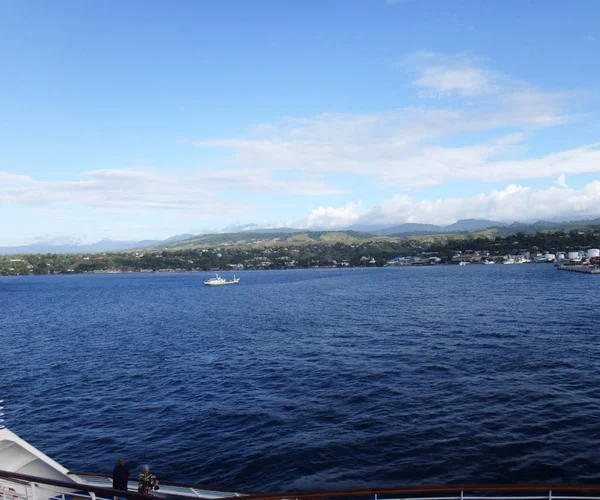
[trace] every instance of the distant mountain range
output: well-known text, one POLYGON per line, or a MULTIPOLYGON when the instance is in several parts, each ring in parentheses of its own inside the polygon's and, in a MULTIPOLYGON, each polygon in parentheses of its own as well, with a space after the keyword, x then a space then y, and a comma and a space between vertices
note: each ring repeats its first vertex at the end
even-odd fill
POLYGON ((95 243, 78 245, 76 244, 65 244, 61 245, 45 243, 37 243, 28 245, 7 247, 0 247, 0 255, 3 254, 9 255, 14 254, 45 254, 49 253, 56 254, 87 253, 109 252, 143 248, 156 247, 162 245, 166 245, 193 237, 195 235, 189 234, 182 234, 163 240, 122 241, 117 241, 105 239, 95 243))
POLYGON ((507 224, 489 220, 477 219, 462 219, 451 225, 443 226, 429 224, 407 223, 378 230, 372 234, 388 236, 402 236, 419 235, 431 233, 450 233, 470 231, 476 231, 493 227, 501 227, 507 224))
MULTIPOLYGON (((286 227, 268 228, 264 228, 257 224, 254 223, 250 224, 229 226, 225 228, 217 234, 232 234, 244 232, 271 233, 287 233, 304 232, 308 230, 302 229, 286 227)), ((208 232, 203 234, 209 234, 208 232)))
POLYGON ((429 224, 407 223, 389 227, 373 225, 355 225, 345 229, 327 230, 311 230, 285 227, 262 229, 256 224, 229 227, 227 232, 200 235, 182 234, 163 240, 123 241, 103 240, 92 244, 82 245, 60 245, 40 243, 15 247, 0 247, 0 254, 17 254, 56 253, 54 254, 109 252, 148 248, 163 249, 193 248, 203 246, 231 244, 259 244, 264 245, 274 241, 296 243, 321 242, 333 242, 348 243, 381 237, 409 237, 460 234, 465 235, 475 232, 479 232, 488 237, 513 235, 520 232, 528 234, 544 231, 553 231, 600 226, 600 218, 586 220, 566 221, 539 221, 530 223, 518 222, 510 224, 481 219, 464 219, 447 226, 429 224))
POLYGON ((369 240, 377 240, 381 238, 434 237, 449 239, 453 234, 464 238, 475 232, 483 237, 506 236, 520 232, 529 233, 550 230, 563 230, 581 227, 600 226, 600 218, 588 220, 561 222, 541 221, 530 223, 518 223, 508 224, 489 220, 475 219, 464 219, 450 225, 443 226, 439 225, 410 223, 367 231, 365 226, 353 226, 349 229, 325 230, 312 230, 293 228, 276 228, 262 229, 252 225, 245 226, 245 230, 229 233, 204 234, 185 240, 172 243, 166 246, 167 249, 184 249, 225 245, 249 247, 261 247, 280 244, 342 243, 351 244, 369 240))
MULTIPOLYGON (((442 233, 468 231, 474 231, 488 228, 505 226, 507 224, 495 221, 480 219, 462 219, 451 225, 444 226, 431 224, 407 223, 390 227, 384 225, 368 224, 359 224, 333 229, 330 231, 352 231, 365 232, 374 235, 390 236, 394 235, 415 235, 431 233, 442 233)), ((304 233, 312 230, 286 227, 270 228, 262 228, 257 224, 246 224, 248 225, 232 226, 224 229, 222 233, 233 233, 250 232, 266 234, 279 233, 304 233)), ((311 231, 321 231, 325 229, 315 229, 311 231)))
POLYGON ((498 228, 496 232, 498 236, 509 236, 521 232, 527 234, 532 234, 544 231, 554 231, 570 229, 571 230, 579 228, 596 227, 600 226, 600 216, 599 218, 583 220, 569 221, 562 222, 560 221, 539 221, 531 223, 527 223, 517 222, 498 228))

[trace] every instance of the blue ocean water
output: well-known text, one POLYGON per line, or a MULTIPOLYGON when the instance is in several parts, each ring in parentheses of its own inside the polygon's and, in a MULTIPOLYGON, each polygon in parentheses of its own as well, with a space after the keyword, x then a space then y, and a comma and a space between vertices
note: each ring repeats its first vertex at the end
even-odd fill
POLYGON ((597 304, 600 277, 556 271, 552 265, 495 266, 484 266, 243 272, 239 286, 206 287, 201 284, 208 274, 97 275, 0 278, 0 397, 6 399, 6 425, 71 470, 110 473, 117 457, 124 456, 132 469, 148 462, 160 479, 268 491, 375 486, 469 483, 600 482, 600 311, 597 304))

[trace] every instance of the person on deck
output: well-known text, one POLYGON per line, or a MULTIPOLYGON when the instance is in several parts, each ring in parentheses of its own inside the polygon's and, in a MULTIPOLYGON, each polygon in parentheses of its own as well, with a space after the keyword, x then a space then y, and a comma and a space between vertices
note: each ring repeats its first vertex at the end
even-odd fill
MULTIPOLYGON (((130 475, 130 471, 128 469, 125 465, 125 461, 123 458, 119 458, 117 464, 113 470, 112 477, 113 481, 112 485, 114 489, 125 491, 129 490, 128 489, 128 479, 130 475)), ((115 499, 126 500, 125 497, 115 497, 115 499)))
POLYGON ((150 473, 150 469, 148 465, 145 465, 142 470, 139 476, 138 481, 138 492, 148 495, 152 495, 152 490, 159 490, 157 477, 150 473))

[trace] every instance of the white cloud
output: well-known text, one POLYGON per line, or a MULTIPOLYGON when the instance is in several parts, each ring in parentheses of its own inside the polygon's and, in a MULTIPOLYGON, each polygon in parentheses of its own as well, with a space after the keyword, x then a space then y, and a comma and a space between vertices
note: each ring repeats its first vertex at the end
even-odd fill
POLYGON ((600 142, 532 159, 514 160, 495 160, 494 158, 509 151, 511 141, 501 141, 460 148, 448 148, 432 147, 424 148, 419 154, 396 164, 396 168, 380 175, 380 180, 385 183, 399 184, 408 183, 414 184, 414 174, 412 169, 417 170, 422 178, 422 184, 441 184, 451 181, 471 180, 486 182, 501 182, 509 180, 520 180, 534 178, 547 178, 566 173, 573 175, 600 171, 600 142))
POLYGON ((320 228, 327 228, 346 227, 356 223, 366 211, 362 211, 362 201, 355 203, 349 203, 344 206, 338 208, 328 207, 320 207, 312 211, 308 217, 302 221, 291 224, 298 224, 293 227, 320 228))
POLYGON ((49 219, 53 221, 72 221, 95 222, 99 221, 98 217, 81 216, 83 215, 74 214, 65 209, 48 208, 40 209, 33 207, 27 207, 26 211, 31 217, 38 218, 49 219))
POLYGON ((46 234, 28 238, 26 238, 26 242, 23 244, 34 244, 57 245, 76 245, 84 243, 84 240, 75 236, 71 235, 56 235, 46 234))
POLYGON ((255 125, 245 136, 185 141, 200 147, 225 148, 232 153, 218 168, 210 164, 194 170, 162 170, 146 168, 94 170, 68 181, 41 181, 26 176, 0 171, 0 206, 59 208, 86 207, 107 213, 137 215, 169 214, 179 219, 196 218, 233 220, 264 217, 264 207, 252 202, 257 194, 301 195, 305 196, 341 194, 341 190, 330 184, 337 174, 344 174, 348 185, 372 182, 388 188, 396 185, 401 192, 419 186, 471 181, 511 184, 504 189, 466 199, 458 198, 419 201, 409 196, 398 195, 370 209, 358 202, 336 207, 320 207, 300 222, 307 227, 338 227, 357 223, 446 222, 465 217, 480 217, 514 219, 543 216, 560 215, 571 206, 575 214, 591 210, 586 200, 598 202, 595 184, 589 184, 585 191, 573 191, 567 185, 565 176, 600 172, 600 142, 582 145, 565 150, 557 147, 535 155, 529 154, 528 140, 545 128, 563 125, 580 118, 569 109, 582 95, 571 91, 545 91, 507 77, 484 67, 473 57, 418 52, 403 62, 414 74, 414 85, 421 95, 454 98, 448 101, 427 100, 425 105, 364 114, 328 113, 310 117, 284 118, 273 123, 255 125), (541 191, 518 185, 531 178, 559 178, 552 189, 541 191), (526 203, 532 203, 536 215, 529 215, 526 203))
POLYGON ((0 185, 6 185, 19 183, 26 182, 31 180, 31 178, 22 175, 14 174, 4 171, 0 171, 0 185))
POLYGON ((39 207, 54 205, 89 207, 109 213, 128 213, 134 215, 146 215, 158 212, 177 212, 177 217, 217 218, 258 213, 258 207, 252 203, 236 201, 236 193, 273 193, 302 195, 329 194, 341 192, 330 188, 318 175, 290 180, 275 178, 270 171, 262 169, 196 171, 171 171, 152 169, 136 169, 132 170, 106 169, 82 173, 80 179, 71 181, 41 181, 26 177, 8 174, 2 178, 12 181, 9 186, 0 186, 0 205, 39 207))
POLYGON ((567 188, 568 186, 566 182, 566 176, 563 174, 561 174, 558 178, 556 182, 557 185, 564 188, 567 188))
POLYGON ((231 163, 249 169, 294 170, 308 176, 341 173, 369 176, 384 185, 395 184, 407 188, 423 185, 472 180, 493 182, 545 177, 555 177, 561 173, 570 174, 600 171, 598 159, 598 144, 592 144, 531 159, 516 159, 527 147, 525 142, 532 130, 565 122, 570 118, 562 113, 559 99, 530 94, 514 97, 516 103, 497 111, 477 110, 433 110, 413 108, 369 115, 345 115, 327 114, 297 122, 287 120, 272 125, 261 135, 243 139, 222 139, 194 142, 199 146, 222 147, 232 150, 231 163), (439 144, 455 137, 460 138, 473 132, 496 134, 495 138, 456 147, 439 144), (513 133, 500 135, 496 132, 511 129, 513 133))
POLYGON ((350 203, 339 208, 329 207, 320 207, 312 211, 307 217, 290 223, 294 227, 318 229, 329 229, 345 227, 355 224, 375 224, 392 225, 410 222, 441 224, 451 224, 460 219, 471 218, 489 219, 500 221, 511 221, 529 219, 540 219, 563 216, 582 217, 597 216, 600 212, 600 181, 593 181, 580 190, 571 189, 566 186, 537 189, 521 185, 511 184, 500 190, 496 189, 467 198, 442 198, 434 200, 418 200, 406 195, 397 195, 373 207, 366 209, 359 203, 350 203))
POLYGON ((416 78, 412 83, 422 91, 422 96, 440 96, 456 94, 465 97, 479 96, 498 92, 505 78, 491 70, 480 67, 473 58, 465 56, 444 56, 434 53, 423 51, 419 51, 404 60, 405 65, 416 74, 416 78))
POLYGON ((417 52, 404 60, 403 64, 416 74, 415 85, 430 95, 455 95, 467 99, 466 106, 454 103, 454 107, 410 107, 369 114, 345 114, 327 113, 313 117, 285 118, 276 122, 256 126, 244 137, 188 141, 201 147, 220 147, 231 151, 230 163, 238 167, 270 171, 292 170, 310 178, 333 173, 364 175, 387 185, 393 183, 405 188, 454 181, 472 180, 483 181, 507 181, 575 173, 600 171, 600 165, 596 164, 597 145, 593 144, 567 151, 556 150, 551 154, 519 160, 527 150, 529 134, 544 128, 566 124, 580 118, 567 110, 573 103, 582 98, 583 94, 571 91, 544 91, 479 66, 474 58, 466 56, 443 56, 435 53, 417 52), (552 166, 545 168, 542 163, 550 161, 552 166))
POLYGON ((268 193, 296 195, 315 195, 319 196, 343 193, 341 191, 328 186, 320 176, 312 176, 291 180, 273 178, 271 170, 256 168, 245 169, 214 170, 199 175, 203 182, 220 189, 268 193))
POLYGON ((455 28, 460 31, 473 31, 475 30, 475 26, 463 23, 453 16, 451 16, 450 19, 455 28))
POLYGON ((404 65, 416 73, 415 85, 428 93, 439 95, 455 94, 464 98, 478 98, 465 106, 443 107, 411 107, 369 114, 345 114, 327 113, 312 117, 288 118, 254 127, 246 137, 188 141, 201 147, 217 147, 231 150, 231 164, 247 169, 292 170, 309 177, 335 173, 365 175, 385 184, 393 183, 407 188, 459 180, 506 181, 575 173, 600 171, 600 165, 595 164, 597 145, 593 144, 532 159, 517 161, 519 154, 526 152, 528 135, 540 129, 565 124, 581 118, 568 111, 569 106, 584 95, 577 92, 544 91, 478 66, 475 59, 465 56, 447 56, 426 52, 418 52, 404 60, 404 65), (552 168, 546 168, 540 163, 552 161, 552 168), (452 145, 452 141, 460 141, 460 147, 452 145))

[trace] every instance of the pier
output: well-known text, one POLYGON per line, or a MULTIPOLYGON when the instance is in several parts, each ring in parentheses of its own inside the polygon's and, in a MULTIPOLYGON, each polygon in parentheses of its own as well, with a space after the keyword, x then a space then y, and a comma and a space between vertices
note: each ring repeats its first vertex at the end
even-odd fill
POLYGON ((600 274, 600 268, 587 266, 583 265, 562 265, 557 267, 558 270, 577 272, 589 274, 600 274))

